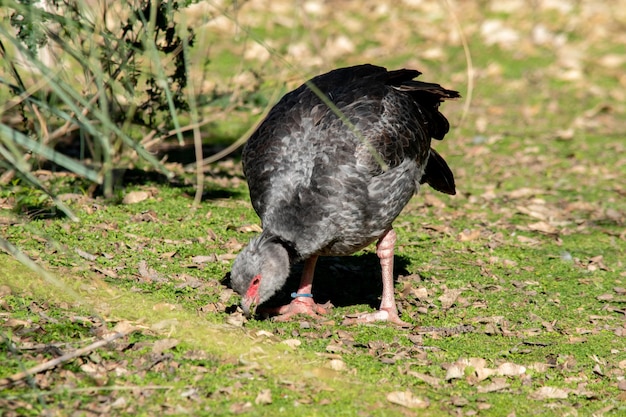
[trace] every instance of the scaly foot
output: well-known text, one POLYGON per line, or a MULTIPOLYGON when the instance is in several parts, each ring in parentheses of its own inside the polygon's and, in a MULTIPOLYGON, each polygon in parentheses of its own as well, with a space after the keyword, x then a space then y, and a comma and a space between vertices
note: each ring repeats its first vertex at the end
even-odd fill
POLYGON ((400 319, 395 308, 391 309, 386 309, 384 308, 371 313, 363 313, 352 316, 345 317, 342 323, 344 325, 360 324, 371 323, 379 321, 384 321, 389 322, 404 328, 414 327, 414 326, 400 319))
POLYGON ((322 305, 318 304, 310 297, 298 297, 288 304, 280 307, 264 310, 264 312, 272 314, 279 314, 273 317, 274 322, 275 321, 283 322, 291 320, 295 315, 306 315, 315 318, 320 318, 321 315, 327 314, 329 305, 322 305))

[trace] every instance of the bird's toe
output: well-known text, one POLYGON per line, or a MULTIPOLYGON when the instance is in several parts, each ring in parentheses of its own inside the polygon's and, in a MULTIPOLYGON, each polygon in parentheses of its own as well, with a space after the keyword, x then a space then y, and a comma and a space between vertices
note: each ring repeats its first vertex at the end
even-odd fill
POLYGON ((402 320, 400 318, 396 310, 381 309, 374 312, 368 313, 362 313, 352 316, 345 317, 342 323, 343 325, 364 324, 378 322, 380 321, 389 322, 401 327, 406 328, 414 327, 413 325, 402 320))
POLYGON ((330 306, 328 303, 323 305, 318 304, 311 298, 297 298, 288 304, 265 312, 276 314, 273 318, 274 321, 284 322, 289 320, 298 315, 304 315, 317 318, 328 313, 330 306))

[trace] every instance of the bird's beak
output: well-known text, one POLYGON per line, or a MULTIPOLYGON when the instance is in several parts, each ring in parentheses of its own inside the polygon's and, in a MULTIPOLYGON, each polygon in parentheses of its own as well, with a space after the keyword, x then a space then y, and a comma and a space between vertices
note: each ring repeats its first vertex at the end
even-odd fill
POLYGON ((245 297, 242 299, 241 306, 245 317, 249 319, 252 315, 254 315, 258 302, 258 300, 254 298, 250 297, 245 297))

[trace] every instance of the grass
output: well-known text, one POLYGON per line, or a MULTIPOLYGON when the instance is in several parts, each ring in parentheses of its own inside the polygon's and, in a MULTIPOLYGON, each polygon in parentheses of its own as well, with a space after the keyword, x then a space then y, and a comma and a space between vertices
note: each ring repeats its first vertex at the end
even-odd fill
MULTIPOLYGON (((83 414, 150 415, 154 414, 364 416, 411 415, 622 415, 625 410, 626 329, 623 322, 626 280, 626 228, 624 134, 624 87, 620 69, 602 64, 605 54, 624 55, 623 43, 603 37, 596 27, 613 29, 623 23, 621 17, 581 10, 559 12, 544 5, 533 11, 502 11, 489 3, 457 5, 469 42, 476 71, 476 86, 470 112, 459 127, 463 102, 446 103, 442 109, 454 124, 448 138, 435 145, 455 172, 459 194, 450 198, 425 187, 397 220, 396 293, 403 318, 417 326, 405 331, 387 325, 343 326, 344 315, 370 309, 380 293, 377 262, 371 247, 351 258, 326 260, 318 266, 315 289, 318 302, 328 298, 336 304, 326 319, 276 323, 269 320, 243 321, 237 310, 238 297, 223 285, 233 258, 254 234, 256 223, 237 158, 224 160, 209 168, 201 206, 193 206, 194 182, 183 175, 172 184, 145 180, 122 182, 111 200, 90 196, 88 184, 72 177, 52 176, 46 180, 82 220, 76 224, 55 213, 43 195, 17 180, 0 191, 0 228, 3 236, 57 276, 58 285, 33 274, 6 255, 0 253, 0 379, 89 344, 121 323, 132 325, 133 333, 102 348, 0 390, 0 415, 83 414), (511 44, 492 42, 499 35, 480 32, 484 19, 500 19, 520 34, 520 40, 511 44), (390 402, 388 394, 407 391, 430 402, 425 409, 390 402), (538 23, 566 41, 533 42, 529 34, 538 23), (132 191, 147 191, 150 197, 133 205, 121 202, 132 191), (524 371, 504 376, 494 371, 504 364, 524 367, 524 371), (562 76, 573 68, 582 70, 580 78, 562 76), (581 56, 567 54, 579 47, 581 56)), ((466 62, 441 9, 406 5, 381 15, 378 3, 368 3, 357 15, 350 4, 299 14, 289 8, 270 14, 254 3, 238 12, 238 20, 275 47, 292 66, 279 59, 243 58, 252 41, 243 31, 237 38, 216 26, 208 28, 212 61, 202 63, 225 80, 234 69, 258 71, 262 84, 256 99, 262 107, 276 88, 300 84, 303 74, 317 73, 342 63, 374 62, 395 67, 418 67, 425 79, 464 91, 466 62), (355 48, 337 57, 325 44, 343 32, 355 48), (298 55, 288 46, 299 42, 303 45, 298 55)), ((235 140, 259 114, 246 107, 210 126, 217 141, 235 140)))

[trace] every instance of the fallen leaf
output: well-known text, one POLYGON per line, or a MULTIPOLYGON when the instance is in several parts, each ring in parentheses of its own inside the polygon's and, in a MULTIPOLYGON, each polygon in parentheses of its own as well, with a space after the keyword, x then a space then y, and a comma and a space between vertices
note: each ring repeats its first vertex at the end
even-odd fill
POLYGON ((343 371, 347 370, 347 366, 344 361, 343 361, 339 359, 332 359, 328 362, 327 367, 335 371, 343 371))
POLYGON ((31 326, 31 322, 29 321, 19 319, 11 318, 10 318, 3 322, 4 326, 12 328, 15 330, 23 328, 28 328, 31 326))
POLYGON ((466 366, 467 365, 461 365, 456 363, 451 365, 451 366, 447 368, 446 373, 445 379, 448 380, 455 379, 459 379, 464 377, 464 370, 466 366))
POLYGON ((567 399, 569 393, 563 389, 547 386, 543 386, 530 394, 530 398, 537 400, 556 399, 567 399))
POLYGON ((116 409, 122 409, 126 407, 128 403, 128 402, 125 397, 117 397, 110 405, 111 408, 116 409))
POLYGON ((300 340, 296 339, 285 339, 287 340, 283 340, 281 343, 295 349, 295 348, 299 347, 302 343, 300 340))
POLYGON ((165 351, 171 349, 179 344, 179 342, 177 339, 167 338, 165 339, 160 339, 156 341, 152 347, 152 352, 156 354, 161 354, 165 351))
POLYGON ((520 235, 518 235, 517 238, 517 240, 521 243, 527 244, 531 246, 535 246, 541 244, 541 243, 542 242, 537 239, 532 238, 520 235))
POLYGON ((609 293, 605 293, 598 296, 595 298, 599 301, 608 301, 613 300, 614 296, 614 295, 609 293))
POLYGON ((409 371, 408 370, 407 375, 412 376, 419 379, 424 382, 432 386, 437 387, 441 385, 442 381, 440 378, 434 377, 430 375, 425 374, 413 371, 409 371))
POLYGON ((445 289, 443 294, 438 299, 442 304, 442 309, 446 310, 452 307, 463 290, 461 289, 445 289))
POLYGON ((511 199, 525 199, 539 195, 545 194, 546 192, 545 190, 534 188, 522 187, 507 193, 506 192, 506 196, 511 199))
POLYGON ((497 374, 497 370, 491 368, 481 367, 476 367, 474 370, 474 374, 476 377, 477 381, 482 381, 486 379, 491 377, 493 375, 497 374))
POLYGON ((260 405, 264 405, 271 404, 272 402, 272 394, 270 389, 264 389, 260 391, 255 399, 255 404, 260 405))
POLYGON ((6 285, 0 285, 0 297, 4 297, 12 294, 12 288, 6 285))
POLYGON ((159 331, 163 331, 167 330, 171 331, 176 327, 179 325, 178 319, 173 318, 175 319, 165 319, 160 321, 156 323, 151 326, 151 330, 159 332, 159 331))
POLYGON ((131 192, 125 195, 122 201, 123 204, 133 204, 138 203, 147 199, 152 195, 149 192, 145 191, 131 191, 131 192))
POLYGON ((532 231, 536 231, 547 234, 556 234, 557 232, 557 228, 550 224, 544 221, 539 221, 539 222, 528 224, 527 229, 532 231))
POLYGON ((246 402, 244 403, 236 403, 232 404, 229 408, 230 412, 234 414, 242 414, 242 413, 250 411, 253 407, 251 402, 246 402))
POLYGON ((157 271, 152 268, 150 268, 145 260, 141 260, 138 265, 138 272, 141 278, 146 281, 155 282, 168 282, 167 278, 160 275, 157 271))
POLYGON ((237 327, 242 327, 245 322, 247 321, 244 315, 239 311, 236 312, 226 317, 225 322, 230 325, 237 327))
POLYGON ((97 258, 97 256, 89 253, 78 248, 76 248, 75 251, 79 256, 90 261, 95 261, 97 258))
POLYGON ((262 232, 262 228, 257 224, 251 224, 249 225, 244 225, 237 227, 227 226, 227 230, 230 228, 234 228, 237 232, 244 233, 260 233, 262 232))
POLYGON ((469 400, 467 398, 458 396, 452 396, 450 399, 451 404, 457 407, 463 407, 469 404, 469 400))
POLYGON ((238 256, 235 254, 221 254, 216 256, 219 261, 229 261, 234 259, 238 256))
POLYGON ((164 302, 160 303, 158 303, 154 305, 153 305, 152 309, 155 311, 173 311, 177 309, 178 308, 175 304, 164 302))
POLYGON ((218 258, 217 254, 214 253, 210 255, 198 255, 191 258, 192 262, 196 264, 201 264, 206 263, 215 262, 219 259, 218 258))
POLYGON ((501 376, 516 376, 523 375, 526 371, 526 367, 509 362, 506 362, 499 365, 497 369, 497 374, 501 376))
POLYGON ((429 400, 420 398, 414 396, 412 392, 408 391, 396 391, 389 393, 386 398, 390 402, 404 407, 411 408, 427 408, 429 405, 429 400))
POLYGON ((177 251, 169 251, 171 252, 166 252, 161 254, 159 257, 161 259, 170 259, 174 257, 177 253, 177 251))
POLYGON ((487 393, 499 391, 507 388, 510 387, 510 384, 506 382, 506 378, 497 378, 491 383, 487 385, 482 386, 482 385, 477 387, 476 389, 478 393, 487 393))
POLYGON ((462 242, 471 241, 475 240, 479 238, 482 232, 478 229, 471 230, 465 229, 458 235, 458 240, 462 242))
POLYGON ((410 292, 412 296, 421 301, 427 300, 428 298, 428 291, 425 287, 413 288, 411 286, 410 292))

